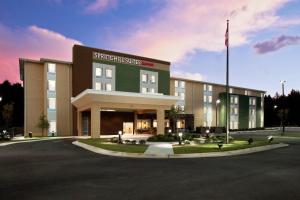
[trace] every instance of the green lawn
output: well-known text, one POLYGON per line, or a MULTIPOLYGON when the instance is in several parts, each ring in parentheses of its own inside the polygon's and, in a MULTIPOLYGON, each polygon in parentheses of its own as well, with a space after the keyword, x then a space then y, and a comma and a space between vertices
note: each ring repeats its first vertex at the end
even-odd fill
POLYGON ((108 140, 106 139, 81 139, 77 141, 90 145, 104 149, 112 151, 124 152, 131 153, 144 153, 148 146, 149 145, 143 145, 135 144, 137 145, 122 144, 108 143, 108 140))
MULTIPOLYGON (((173 150, 175 154, 179 154, 198 153, 217 152, 223 151, 227 151, 236 150, 254 147, 268 145, 270 144, 267 141, 255 141, 250 145, 249 146, 247 141, 235 141, 228 144, 223 144, 223 146, 221 150, 219 149, 217 144, 205 144, 193 145, 178 146, 180 145, 173 146, 173 150)), ((273 143, 275 142, 271 143, 271 144, 275 144, 273 143)))

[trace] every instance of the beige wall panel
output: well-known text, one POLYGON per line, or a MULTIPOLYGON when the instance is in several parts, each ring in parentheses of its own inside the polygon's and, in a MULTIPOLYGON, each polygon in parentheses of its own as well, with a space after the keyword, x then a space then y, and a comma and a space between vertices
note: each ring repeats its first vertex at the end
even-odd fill
POLYGON ((56 101, 57 107, 56 111, 57 127, 57 135, 60 136, 68 136, 72 135, 71 128, 71 117, 72 113, 71 106, 71 88, 70 86, 71 82, 70 65, 62 64, 56 64, 56 101))
POLYGON ((191 82, 186 81, 185 84, 185 114, 193 114, 193 83, 191 82))
POLYGON ((170 79, 170 95, 173 96, 175 95, 175 81, 172 79, 170 79))
MULTIPOLYGON (((25 136, 27 136, 29 131, 33 132, 33 136, 42 136, 42 130, 37 127, 38 121, 41 114, 47 114, 45 113, 44 112, 44 66, 43 64, 33 63, 26 63, 24 67, 24 74, 25 72, 24 81, 25 94, 24 92, 25 113, 24 111, 25 118, 24 125, 25 123, 24 131, 25 136)), ((46 135, 48 131, 44 130, 44 135, 46 135)))
POLYGON ((193 88, 194 98, 193 102, 194 114, 194 128, 198 127, 202 125, 203 125, 203 84, 199 83, 193 83, 193 88))

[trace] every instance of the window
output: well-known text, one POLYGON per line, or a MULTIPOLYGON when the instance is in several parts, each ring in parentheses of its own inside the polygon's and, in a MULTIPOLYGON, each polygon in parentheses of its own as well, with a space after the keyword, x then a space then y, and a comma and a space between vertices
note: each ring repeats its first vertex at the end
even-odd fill
POLYGON ((153 127, 156 128, 157 128, 157 120, 154 120, 153 123, 153 127))
POLYGON ((207 97, 208 96, 204 95, 204 102, 207 102, 207 97))
POLYGON ((207 113, 207 107, 204 107, 204 108, 203 112, 206 113, 207 113))
POLYGON ((166 119, 165 122, 165 127, 168 128, 170 127, 170 124, 168 119, 166 119))
POLYGON ((146 83, 147 81, 147 74, 142 74, 142 82, 146 83))
POLYGON ((142 87, 142 93, 147 93, 147 88, 146 87, 142 87))
POLYGON ((150 88, 150 93, 155 93, 155 89, 154 88, 150 88))
POLYGON ((207 89, 207 85, 205 83, 203 86, 203 90, 206 91, 207 89))
POLYGON ((252 99, 252 105, 256 105, 256 99, 252 99))
POLYGON ((101 77, 102 75, 102 68, 97 67, 95 73, 96 73, 96 77, 101 77))
POLYGON ((211 103, 212 103, 212 96, 208 96, 209 98, 208 102, 211 103))
POLYGON ((108 78, 112 78, 112 70, 110 69, 106 69, 106 77, 108 78))
POLYGON ((52 132, 56 133, 56 121, 50 121, 49 124, 49 132, 52 133, 52 132))
POLYGON ((238 108, 234 108, 234 114, 237 115, 238 113, 238 108))
POLYGON ((246 89, 245 91, 245 95, 248 95, 248 91, 246 89))
POLYGON ((174 82, 176 89, 178 86, 178 82, 179 81, 175 80, 175 84, 174 82))
POLYGON ((112 85, 109 83, 107 83, 106 86, 106 91, 112 91, 112 85))
POLYGON ((233 88, 229 88, 229 93, 233 93, 233 88))
POLYGON ((48 63, 48 72, 51 73, 56 73, 56 64, 52 63, 48 63))
POLYGON ((207 126, 207 122, 205 120, 203 123, 204 128, 205 127, 207 126))
POLYGON ((179 96, 179 93, 177 92, 175 92, 175 96, 179 96))
POLYGON ((234 104, 238 104, 238 97, 235 97, 234 100, 234 104))
POLYGON ((181 84, 181 88, 185 88, 185 83, 186 82, 182 81, 179 83, 181 84))
POLYGON ((101 90, 101 83, 100 82, 96 82, 95 85, 95 89, 97 90, 101 90))
POLYGON ((234 102, 234 97, 231 96, 230 99, 230 103, 233 104, 234 102))
POLYGON ((55 91, 55 89, 56 85, 54 80, 48 80, 48 90, 51 91, 55 91))
POLYGON ((212 91, 212 85, 208 85, 208 91, 212 91))
POLYGON ((151 75, 151 83, 155 83, 156 81, 156 77, 153 75, 151 75))
POLYGON ((176 127, 180 129, 185 128, 185 121, 183 120, 177 120, 176 125, 176 127))
POLYGON ((56 98, 48 98, 48 108, 51 109, 56 109, 56 98))
POLYGON ((183 93, 180 93, 180 95, 181 99, 185 99, 185 93, 181 92, 183 93))

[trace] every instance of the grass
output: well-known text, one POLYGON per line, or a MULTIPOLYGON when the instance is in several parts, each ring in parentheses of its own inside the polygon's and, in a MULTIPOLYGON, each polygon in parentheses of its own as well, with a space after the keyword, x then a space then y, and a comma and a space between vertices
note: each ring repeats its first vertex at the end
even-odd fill
MULTIPOLYGON (((267 141, 255 141, 250 145, 249 146, 247 141, 236 140, 228 144, 223 144, 223 146, 221 150, 219 149, 217 144, 204 144, 194 145, 178 146, 180 145, 173 146, 173 150, 175 154, 179 154, 198 153, 203 153, 214 152, 227 151, 243 149, 254 147, 269 145, 270 143, 267 141)), ((273 143, 270 144, 274 144, 274 141, 273 143)))
POLYGON ((108 140, 106 139, 81 139, 77 141, 93 146, 107 150, 120 152, 135 153, 144 153, 146 150, 148 146, 149 145, 142 145, 138 144, 134 145, 124 144, 108 143, 108 140))

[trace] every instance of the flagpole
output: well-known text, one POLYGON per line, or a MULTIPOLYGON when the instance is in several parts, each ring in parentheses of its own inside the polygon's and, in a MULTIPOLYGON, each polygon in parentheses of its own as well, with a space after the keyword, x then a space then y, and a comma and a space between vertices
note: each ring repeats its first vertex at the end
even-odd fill
POLYGON ((226 47, 227 47, 226 71, 226 143, 229 143, 229 132, 230 126, 229 128, 230 122, 230 117, 229 113, 230 113, 229 90, 229 20, 227 20, 227 43, 226 47))

